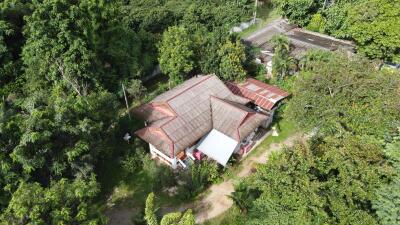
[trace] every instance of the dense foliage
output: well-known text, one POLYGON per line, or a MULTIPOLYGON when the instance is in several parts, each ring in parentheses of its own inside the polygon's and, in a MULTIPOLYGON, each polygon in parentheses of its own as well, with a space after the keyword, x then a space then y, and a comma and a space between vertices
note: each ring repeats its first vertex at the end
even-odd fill
POLYGON ((400 106, 398 100, 400 96, 400 74, 396 71, 377 71, 368 60, 356 56, 350 57, 341 53, 326 53, 312 50, 300 62, 301 70, 294 82, 293 95, 284 114, 296 121, 306 134, 311 136, 311 140, 303 140, 290 148, 286 148, 270 157, 267 163, 259 166, 256 173, 237 186, 232 195, 235 203, 242 212, 248 212, 247 219, 238 219, 237 224, 398 224, 398 197, 400 193, 398 188, 399 162, 398 128, 400 121, 400 106))
POLYGON ((343 54, 329 54, 327 58, 320 56, 319 60, 313 51, 311 53, 314 61, 307 63, 299 76, 292 94, 295 96, 289 104, 288 114, 299 123, 301 127, 308 128, 316 128, 322 131, 339 136, 346 131, 355 134, 361 134, 376 135, 382 138, 385 134, 395 131, 400 121, 399 106, 400 90, 400 78, 398 73, 393 73, 382 71, 376 71, 370 61, 356 57, 350 58, 343 54))
POLYGON ((314 140, 307 144, 298 144, 294 147, 274 156, 267 164, 259 167, 257 172, 254 176, 254 181, 250 184, 262 192, 261 196, 254 202, 254 206, 250 208, 250 220, 248 224, 356 224, 376 224, 370 205, 374 195, 374 189, 378 186, 380 177, 384 174, 383 156, 378 143, 368 138, 347 136, 341 139, 327 138, 320 140, 314 140), (264 215, 262 218, 256 215, 264 215))
MULTIPOLYGON (((387 160, 390 165, 393 169, 392 174, 389 179, 382 184, 376 191, 377 198, 373 202, 373 207, 376 211, 379 223, 385 225, 397 224, 400 223, 400 158, 400 134, 395 137, 385 146, 384 153, 387 160)), ((400 133, 400 127, 398 132, 400 133)))
POLYGON ((275 78, 279 80, 290 74, 293 70, 296 64, 294 58, 290 56, 291 44, 289 40, 286 36, 282 35, 275 35, 271 40, 272 47, 274 48, 274 54, 272 58, 272 73, 274 77, 275 78))
POLYGON ((333 1, 311 0, 274 0, 275 5, 280 11, 282 15, 286 17, 292 22, 301 26, 306 26, 310 30, 329 34, 340 38, 344 38, 352 40, 357 44, 357 51, 371 58, 379 58, 385 60, 400 63, 400 45, 398 37, 400 36, 400 12, 398 9, 400 6, 400 1, 396 0, 347 0, 333 1))
POLYGON ((193 225, 195 224, 195 220, 191 210, 188 210, 184 213, 183 214, 179 212, 166 214, 161 219, 160 223, 158 223, 158 220, 156 214, 156 210, 154 201, 155 197, 154 193, 150 193, 147 198, 146 200, 145 215, 145 219, 148 225, 159 225, 157 224, 164 225, 193 225))
MULTIPOLYGON (((99 212, 95 203, 104 187, 97 181, 99 168, 105 163, 105 157, 124 158, 119 165, 131 175, 144 171, 151 179, 154 190, 170 184, 170 180, 159 180, 158 176, 173 178, 169 170, 159 168, 150 160, 145 157, 136 143, 128 147, 139 151, 122 151, 118 143, 123 142, 121 137, 133 127, 141 125, 137 120, 133 120, 121 129, 120 111, 125 105, 121 84, 125 87, 128 101, 138 104, 147 93, 140 79, 152 73, 161 58, 167 56, 166 63, 191 55, 182 55, 182 45, 173 44, 178 50, 170 57, 171 49, 158 49, 170 34, 174 40, 189 40, 186 46, 193 49, 192 68, 177 69, 173 67, 165 72, 182 76, 208 68, 207 72, 214 72, 214 61, 207 62, 205 53, 201 58, 194 54, 202 51, 203 39, 219 48, 227 39, 230 26, 248 17, 252 2, 227 0, 219 1, 185 1, 167 0, 163 1, 53 0, 5 0, 0 3, 0 210, 0 223, 12 224, 102 224, 106 222, 99 212)), ((165 66, 164 60, 160 60, 160 66, 165 66)), ((209 53, 216 55, 217 51, 209 53)))

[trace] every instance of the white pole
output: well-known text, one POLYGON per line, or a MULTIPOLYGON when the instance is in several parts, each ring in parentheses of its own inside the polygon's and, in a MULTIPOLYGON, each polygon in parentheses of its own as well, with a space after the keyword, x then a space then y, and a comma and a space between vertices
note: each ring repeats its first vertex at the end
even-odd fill
POLYGON ((253 21, 254 25, 256 22, 257 8, 258 4, 258 0, 256 0, 255 3, 255 8, 254 12, 253 16, 254 15, 253 21))
POLYGON ((129 110, 129 107, 126 94, 125 89, 123 83, 122 84, 121 83, 124 95, 126 106, 129 118, 130 120, 131 118, 129 110))

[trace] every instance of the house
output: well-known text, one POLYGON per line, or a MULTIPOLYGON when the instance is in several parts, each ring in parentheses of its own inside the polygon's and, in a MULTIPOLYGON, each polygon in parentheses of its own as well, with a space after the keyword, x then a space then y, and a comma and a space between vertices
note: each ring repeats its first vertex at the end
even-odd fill
POLYGON ((272 68, 272 58, 274 50, 270 42, 273 36, 281 34, 287 37, 292 45, 291 56, 297 59, 301 58, 308 49, 318 49, 328 51, 342 50, 351 54, 355 51, 355 46, 352 42, 335 38, 328 35, 310 31, 303 29, 291 24, 287 20, 279 19, 271 23, 260 32, 256 32, 255 34, 248 37, 244 40, 248 44, 256 46, 261 49, 261 54, 257 57, 256 62, 260 63, 265 65, 268 74, 271 74, 272 68))
MULTIPOLYGON (((149 103, 141 106, 134 110, 135 114, 143 118, 146 122, 146 126, 134 133, 149 144, 151 154, 174 168, 179 166, 186 167, 185 161, 199 159, 204 155, 225 166, 232 154, 246 154, 249 150, 256 132, 260 126, 268 126, 271 121, 271 116, 268 112, 249 107, 253 105, 252 100, 243 96, 234 94, 216 75, 205 75, 192 78, 172 89, 158 96, 149 103)), ((274 108, 273 104, 267 108, 274 108)))

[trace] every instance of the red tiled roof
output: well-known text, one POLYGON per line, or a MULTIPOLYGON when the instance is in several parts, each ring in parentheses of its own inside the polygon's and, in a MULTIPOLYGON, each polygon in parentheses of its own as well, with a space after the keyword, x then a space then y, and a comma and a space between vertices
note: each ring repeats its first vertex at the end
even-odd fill
POLYGON ((239 83, 227 82, 227 87, 235 94, 249 99, 253 101, 257 105, 267 110, 271 110, 278 102, 288 96, 290 94, 282 90, 275 86, 270 85, 254 79, 250 78, 243 83, 239 83))

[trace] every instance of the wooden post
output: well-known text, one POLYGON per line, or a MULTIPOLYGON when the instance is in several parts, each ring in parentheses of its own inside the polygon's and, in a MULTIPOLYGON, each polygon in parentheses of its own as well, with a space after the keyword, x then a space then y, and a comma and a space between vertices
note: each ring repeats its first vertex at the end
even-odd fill
POLYGON ((121 83, 124 95, 126 106, 129 118, 131 121, 130 110, 129 112, 129 107, 126 94, 123 82, 122 85, 121 83))

